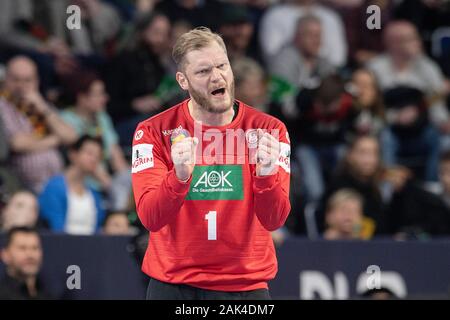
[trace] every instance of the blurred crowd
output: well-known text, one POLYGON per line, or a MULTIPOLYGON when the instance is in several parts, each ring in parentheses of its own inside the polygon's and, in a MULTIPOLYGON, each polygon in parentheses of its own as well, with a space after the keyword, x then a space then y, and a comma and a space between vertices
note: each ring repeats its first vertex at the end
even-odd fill
POLYGON ((175 80, 175 66, 171 58, 171 49, 178 36, 194 27, 206 25, 223 36, 235 76, 236 98, 282 120, 288 128, 292 147, 291 213, 285 227, 273 233, 274 241, 279 242, 289 235, 305 235, 312 239, 371 239, 376 236, 386 236, 400 240, 433 238, 450 234, 450 2, 442 0, 144 0, 1 0, 0 10, 0 230, 6 232, 18 227, 81 235, 100 233, 115 235, 139 235, 143 231, 136 214, 131 191, 130 163, 131 139, 137 123, 187 98, 175 80), (70 29, 66 23, 71 14, 66 11, 71 4, 81 7, 80 28, 70 29), (372 4, 378 10, 366 12, 372 4))

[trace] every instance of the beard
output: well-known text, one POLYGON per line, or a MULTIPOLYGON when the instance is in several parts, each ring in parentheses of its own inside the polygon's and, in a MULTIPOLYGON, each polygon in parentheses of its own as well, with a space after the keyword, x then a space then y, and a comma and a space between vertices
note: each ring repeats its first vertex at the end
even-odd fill
POLYGON ((226 88, 226 93, 228 93, 230 99, 229 103, 219 107, 219 106, 214 105, 210 98, 199 91, 195 90, 192 86, 188 80, 190 87, 189 93, 191 94, 193 100, 205 111, 211 113, 220 114, 225 112, 231 109, 233 105, 234 101, 235 90, 234 81, 226 88))

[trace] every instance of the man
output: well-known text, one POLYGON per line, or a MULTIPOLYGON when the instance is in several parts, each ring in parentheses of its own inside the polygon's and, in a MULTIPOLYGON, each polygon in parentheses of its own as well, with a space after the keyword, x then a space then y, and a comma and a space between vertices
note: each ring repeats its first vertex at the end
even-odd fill
POLYGON ((286 128, 280 121, 234 99, 234 80, 223 39, 206 28, 198 28, 182 35, 174 46, 173 57, 178 67, 176 78, 181 88, 189 92, 190 98, 158 115, 140 123, 137 127, 133 141, 133 155, 132 178, 137 212, 142 223, 151 233, 149 244, 143 263, 143 271, 151 277, 147 294, 147 299, 269 299, 267 281, 274 278, 277 271, 275 251, 269 232, 280 228, 284 223, 290 210, 289 195, 289 162, 290 146, 286 128), (277 132, 280 142, 275 138, 277 132))
POLYGON ((4 89, 0 93, 0 116, 5 127, 5 136, 9 144, 12 153, 11 162, 13 168, 24 185, 38 193, 42 185, 49 177, 60 172, 63 166, 62 159, 58 151, 58 147, 72 143, 76 138, 76 132, 60 118, 56 109, 48 104, 39 92, 39 83, 36 65, 29 58, 22 56, 17 56, 8 62, 4 89))
POLYGON ((246 57, 250 57, 260 62, 262 58, 259 53, 261 51, 255 49, 251 42, 254 34, 254 26, 249 13, 246 7, 238 4, 225 3, 222 8, 222 17, 219 22, 218 31, 224 40, 227 48, 228 57, 233 64, 236 59, 246 57))
POLYGON ((6 266, 6 276, 0 282, 0 299, 7 300, 49 299, 50 297, 47 293, 43 291, 37 278, 41 267, 43 254, 40 239, 38 234, 34 229, 26 227, 15 227, 8 232, 5 246, 1 253, 2 259, 6 266))
POLYGON ((430 104, 429 113, 430 119, 435 126, 445 135, 441 142, 444 149, 448 149, 450 144, 450 116, 445 106, 444 99, 449 93, 450 89, 446 84, 446 80, 440 69, 438 64, 425 55, 423 51, 423 45, 418 31, 414 25, 407 21, 400 20, 389 23, 384 30, 383 34, 386 52, 374 58, 368 62, 368 68, 373 71, 382 90, 384 91, 401 86, 408 86, 419 90, 425 93, 426 97, 430 104))
POLYGON ((306 15, 299 18, 294 38, 291 44, 281 49, 279 53, 268 61, 270 72, 274 75, 279 77, 300 88, 315 89, 320 85, 322 79, 331 74, 334 73, 335 69, 328 59, 321 56, 320 51, 322 40, 322 25, 320 19, 312 15, 306 15))
POLYGON ((338 67, 345 66, 347 57, 347 42, 344 24, 340 16, 334 11, 320 4, 315 0, 291 0, 272 6, 266 10, 260 22, 259 41, 261 45, 261 49, 266 59, 270 59, 274 56, 293 39, 296 31, 296 22, 300 17, 311 14, 319 18, 322 26, 323 37, 320 50, 322 56, 332 63, 333 66, 338 67))
POLYGON ((234 74, 236 91, 235 92, 236 98, 242 101, 245 101, 259 110, 264 112, 269 113, 270 109, 269 85, 267 79, 267 77, 262 67, 254 60, 250 58, 243 57, 237 59, 232 62, 232 67, 234 74))

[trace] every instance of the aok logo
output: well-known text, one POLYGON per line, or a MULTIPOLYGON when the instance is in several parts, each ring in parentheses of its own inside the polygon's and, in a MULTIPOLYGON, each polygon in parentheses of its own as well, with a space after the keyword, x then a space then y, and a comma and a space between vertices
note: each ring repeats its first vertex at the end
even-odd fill
POLYGON ((200 186, 202 186, 206 188, 210 187, 214 188, 219 187, 233 187, 229 180, 227 178, 231 173, 231 171, 227 171, 226 173, 223 171, 217 172, 219 171, 211 171, 209 172, 205 171, 194 186, 196 188, 200 186))
POLYGON ((191 186, 187 198, 189 200, 243 200, 242 173, 242 165, 214 165, 212 166, 195 166, 191 186))

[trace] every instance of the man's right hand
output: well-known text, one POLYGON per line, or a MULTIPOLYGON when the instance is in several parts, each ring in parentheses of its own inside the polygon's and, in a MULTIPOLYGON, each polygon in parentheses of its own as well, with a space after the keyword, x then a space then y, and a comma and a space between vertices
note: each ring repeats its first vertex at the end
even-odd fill
POLYGON ((194 137, 187 137, 171 145, 171 157, 174 164, 175 172, 177 177, 180 181, 185 182, 189 179, 193 171, 195 166, 196 156, 196 151, 198 143, 198 138, 194 137))

